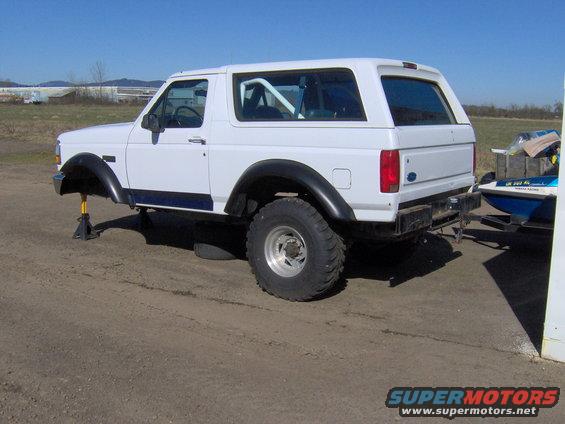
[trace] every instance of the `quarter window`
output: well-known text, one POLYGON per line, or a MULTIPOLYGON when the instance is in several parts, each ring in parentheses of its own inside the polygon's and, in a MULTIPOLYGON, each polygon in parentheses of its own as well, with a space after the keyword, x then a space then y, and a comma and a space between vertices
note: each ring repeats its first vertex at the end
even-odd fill
POLYGON ((159 118, 161 127, 166 128, 196 128, 201 127, 204 117, 205 108, 208 85, 208 80, 191 80, 187 81, 177 81, 172 83, 158 101, 152 108, 150 113, 156 114, 159 118))
POLYGON ((456 122, 445 98, 438 85, 432 82, 423 80, 400 77, 381 77, 382 84, 393 119, 396 126, 435 125, 444 125, 455 124, 456 122))
POLYGON ((241 121, 266 121, 299 120, 311 121, 330 120, 366 120, 353 72, 343 69, 335 70, 305 70, 243 74, 234 74, 235 105, 237 118, 241 121))

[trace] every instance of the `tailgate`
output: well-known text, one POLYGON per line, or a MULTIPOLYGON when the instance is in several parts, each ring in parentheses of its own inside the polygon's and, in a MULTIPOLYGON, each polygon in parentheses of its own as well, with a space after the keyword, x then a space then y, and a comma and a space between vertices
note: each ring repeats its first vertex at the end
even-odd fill
MULTIPOLYGON (((437 185, 437 192, 443 191, 447 181, 472 178, 473 174, 473 164, 474 134, 471 126, 466 125, 426 126, 402 127, 397 128, 398 142, 401 164, 401 185, 405 190, 416 189, 425 186, 429 195, 433 191, 433 187, 437 185)), ((469 186, 473 181, 469 179, 469 186)))
POLYGON ((403 186, 415 185, 423 183, 472 173, 473 144, 463 144, 465 145, 433 147, 405 150, 400 150, 401 160, 404 166, 401 170, 403 177, 403 186))
POLYGON ((404 65, 402 69, 380 68, 381 82, 395 128, 400 162, 400 185, 397 199, 402 203, 425 198, 469 187, 474 183, 473 167, 474 133, 467 116, 447 83, 437 71, 422 69, 413 66, 407 70, 404 65))

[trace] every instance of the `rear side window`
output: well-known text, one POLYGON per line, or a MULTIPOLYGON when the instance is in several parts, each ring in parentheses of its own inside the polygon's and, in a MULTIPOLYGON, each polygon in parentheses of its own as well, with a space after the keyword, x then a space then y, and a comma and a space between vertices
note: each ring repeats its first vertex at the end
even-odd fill
POLYGON ((456 122, 445 98, 438 85, 429 81, 399 77, 382 77, 382 83, 387 100, 394 122, 396 126, 435 125, 446 125, 455 124, 456 122))
POLYGON ((356 82, 352 71, 344 69, 334 69, 330 70, 300 70, 294 71, 234 74, 235 111, 239 121, 279 121, 288 120, 325 121, 346 120, 350 121, 365 120, 365 116, 356 82))

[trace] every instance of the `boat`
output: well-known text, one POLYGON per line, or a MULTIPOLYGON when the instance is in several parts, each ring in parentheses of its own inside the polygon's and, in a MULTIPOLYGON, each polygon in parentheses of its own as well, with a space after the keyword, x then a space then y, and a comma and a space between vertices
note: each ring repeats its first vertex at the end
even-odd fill
POLYGON ((513 219, 525 222, 531 221, 536 222, 553 222, 555 217, 555 210, 557 194, 558 180, 558 176, 553 175, 551 176, 541 176, 525 178, 499 180, 478 186, 478 190, 482 193, 483 197, 488 204, 501 211, 510 214, 513 219))

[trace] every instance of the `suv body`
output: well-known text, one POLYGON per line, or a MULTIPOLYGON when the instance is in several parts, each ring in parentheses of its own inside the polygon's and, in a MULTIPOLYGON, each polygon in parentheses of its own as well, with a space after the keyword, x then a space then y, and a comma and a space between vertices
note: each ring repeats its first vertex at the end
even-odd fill
MULTIPOLYGON (((59 173, 53 178, 58 194, 77 192, 105 196, 134 207, 178 210, 230 217, 250 223, 262 208, 279 199, 300 209, 299 200, 314 208, 342 241, 357 239, 392 241, 414 239, 425 230, 455 222, 460 212, 478 207, 480 197, 466 192, 474 182, 474 133, 467 116, 446 80, 436 69, 407 62, 379 59, 337 59, 226 66, 218 68, 178 73, 170 77, 133 123, 105 125, 60 134, 56 151, 60 156, 59 173)), ((281 237, 291 252, 300 240, 281 237)), ((303 298, 278 293, 273 289, 265 288, 271 293, 297 300, 303 298)))

